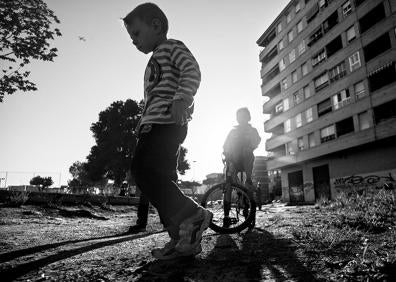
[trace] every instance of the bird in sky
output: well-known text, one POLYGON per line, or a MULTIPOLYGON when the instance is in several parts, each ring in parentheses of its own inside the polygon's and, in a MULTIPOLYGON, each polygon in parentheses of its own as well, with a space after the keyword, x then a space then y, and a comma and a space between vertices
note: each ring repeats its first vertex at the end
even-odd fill
POLYGON ((86 40, 87 39, 83 36, 78 36, 78 39, 85 42, 86 40))

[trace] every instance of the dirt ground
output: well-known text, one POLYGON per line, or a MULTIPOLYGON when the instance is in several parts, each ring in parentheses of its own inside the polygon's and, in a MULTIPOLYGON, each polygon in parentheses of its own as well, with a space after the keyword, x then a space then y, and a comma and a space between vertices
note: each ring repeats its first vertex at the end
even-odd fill
POLYGON ((229 235, 216 234, 212 231, 207 231, 203 238, 203 252, 194 259, 186 259, 164 262, 153 259, 149 253, 152 248, 161 246, 167 242, 168 238, 158 221, 158 217, 154 211, 150 215, 148 232, 135 235, 125 235, 126 230, 136 219, 136 207, 112 207, 105 209, 97 207, 70 207, 54 208, 31 206, 23 206, 19 208, 0 207, 0 281, 195 281, 347 281, 337 272, 348 258, 335 262, 330 262, 323 257, 311 257, 305 246, 293 236, 293 228, 304 225, 319 215, 314 206, 286 206, 280 203, 264 205, 262 210, 257 212, 256 228, 249 232, 229 235))

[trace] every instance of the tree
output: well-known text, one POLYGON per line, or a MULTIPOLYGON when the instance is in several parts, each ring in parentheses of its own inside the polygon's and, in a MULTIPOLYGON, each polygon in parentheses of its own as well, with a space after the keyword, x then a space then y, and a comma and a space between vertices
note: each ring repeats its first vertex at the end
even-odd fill
POLYGON ((70 166, 69 171, 73 178, 73 179, 68 182, 69 187, 76 187, 81 188, 89 186, 91 183, 88 176, 87 169, 87 163, 85 162, 83 163, 79 161, 76 161, 70 166))
POLYGON ((61 36, 59 29, 50 26, 54 23, 60 23, 54 12, 47 7, 43 0, 4 0, 0 2, 0 57, 2 73, 0 79, 0 102, 3 101, 4 95, 8 94, 12 94, 18 90, 27 91, 32 91, 37 90, 36 85, 28 79, 30 71, 26 70, 26 66, 30 63, 32 59, 46 61, 52 61, 57 55, 57 49, 50 47, 49 41, 54 39, 55 36, 61 36))
MULTIPOLYGON (((91 130, 96 143, 91 149, 86 162, 76 162, 71 166, 69 170, 74 179, 78 179, 80 183, 85 182, 89 183, 98 182, 108 179, 114 180, 114 185, 120 187, 125 178, 130 167, 133 155, 137 142, 137 135, 135 129, 141 115, 143 107, 143 102, 138 103, 133 100, 129 99, 124 102, 120 101, 113 102, 108 108, 99 113, 99 120, 91 125, 91 130)), ((181 147, 178 163, 178 170, 181 175, 190 168, 186 158, 187 148, 181 147)), ((78 183, 74 180, 73 184, 78 183)))
POLYGON ((142 111, 142 103, 139 104, 133 100, 129 99, 124 102, 120 101, 113 102, 107 109, 99 113, 99 118, 98 122, 92 124, 91 128, 96 144, 91 149, 90 153, 87 157, 87 161, 86 170, 89 178, 93 181, 99 181, 104 178, 113 179, 116 186, 120 186, 126 175, 126 172, 129 170, 133 154, 137 141, 137 137, 135 130, 142 111))
POLYGON ((186 170, 190 169, 190 165, 186 159, 186 155, 188 151, 185 147, 181 146, 180 149, 178 160, 177 169, 180 174, 183 175, 185 174, 186 170))
POLYGON ((51 186, 52 184, 53 186, 53 181, 51 177, 44 177, 42 182, 42 186, 44 190, 45 189, 51 186))
POLYGON ((49 187, 53 184, 53 181, 51 177, 47 177, 35 176, 30 181, 30 185, 39 186, 39 190, 41 191, 49 187))

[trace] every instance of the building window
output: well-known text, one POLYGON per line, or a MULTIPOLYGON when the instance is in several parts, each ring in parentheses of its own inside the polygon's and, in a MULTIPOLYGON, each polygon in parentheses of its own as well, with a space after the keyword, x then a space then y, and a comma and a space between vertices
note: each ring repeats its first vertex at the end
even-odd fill
POLYGON ((278 114, 282 112, 283 112, 283 101, 279 103, 275 106, 275 113, 278 114))
POLYGON ((316 16, 318 14, 319 10, 319 6, 317 2, 315 3, 314 3, 313 7, 306 13, 307 23, 311 22, 316 16))
POLYGON ((332 140, 336 138, 335 131, 335 127, 336 126, 332 125, 330 126, 329 126, 320 130, 320 133, 321 143, 324 143, 332 140))
POLYGON ((323 32, 326 33, 332 29, 332 28, 338 24, 338 13, 339 12, 335 11, 324 21, 322 25, 323 27, 323 32))
POLYGON ((279 67, 280 71, 283 71, 284 70, 286 66, 284 58, 282 58, 279 62, 279 67))
POLYGON ((297 33, 300 33, 303 29, 303 22, 301 19, 297 24, 297 33))
POLYGON ((296 15, 301 9, 301 5, 299 1, 296 3, 295 10, 296 15))
POLYGON ((325 100, 318 104, 318 116, 320 117, 332 111, 332 108, 331 99, 329 98, 325 100))
POLYGON ((391 62, 391 63, 384 65, 380 67, 376 70, 370 73, 368 79, 369 84, 369 88, 371 92, 375 91, 387 85, 395 82, 396 81, 396 77, 395 62, 391 62))
POLYGON ((283 39, 279 42, 279 43, 278 47, 279 45, 279 50, 282 50, 284 48, 284 44, 283 39))
POLYGON ((277 28, 278 35, 282 30, 282 23, 280 23, 282 22, 278 23, 277 28))
POLYGON ((293 71, 292 74, 292 83, 296 83, 297 81, 297 71, 293 71))
POLYGON ((306 49, 305 44, 305 40, 302 40, 298 46, 298 50, 300 55, 304 53, 306 49))
POLYGON ((311 46, 323 36, 323 32, 321 24, 317 29, 313 31, 309 37, 308 44, 306 45, 311 46))
POLYGON ((355 28, 356 27, 352 26, 346 31, 347 41, 350 42, 357 37, 356 36, 355 28))
POLYGON ((331 57, 335 53, 343 48, 342 42, 341 35, 340 35, 337 37, 325 46, 326 52, 326 54, 327 58, 331 57))
POLYGON ((281 93, 281 83, 276 83, 272 88, 265 93, 265 95, 272 98, 281 93))
POLYGON ((265 56, 262 60, 262 63, 265 64, 266 64, 271 61, 274 57, 278 55, 278 51, 275 45, 265 56))
POLYGON ((387 50, 391 49, 391 43, 388 32, 386 32, 386 33, 380 36, 370 43, 363 47, 364 56, 366 63, 381 54, 387 50))
POLYGON ((262 41, 260 46, 265 48, 266 47, 272 42, 272 40, 276 38, 276 29, 274 28, 270 30, 268 34, 263 40, 264 41, 262 41))
POLYGON ((357 7, 365 1, 367 0, 355 0, 355 6, 357 7))
POLYGON ((291 131, 291 120, 289 119, 285 121, 284 124, 284 132, 286 133, 291 131))
POLYGON ((301 137, 297 139, 298 150, 301 151, 303 151, 305 149, 303 137, 301 137))
POLYGON ((300 113, 296 115, 296 127, 298 128, 302 126, 302 117, 301 113, 300 113))
POLYGON ((278 64, 277 66, 276 64, 273 68, 266 73, 262 80, 263 85, 264 85, 270 81, 281 72, 280 71, 278 64))
POLYGON ((294 37, 294 34, 292 29, 288 34, 288 40, 289 42, 293 41, 294 37))
POLYGON ((313 107, 309 108, 305 111, 305 116, 307 124, 308 123, 312 121, 313 119, 313 114, 312 116, 313 110, 312 112, 312 108, 313 107))
POLYGON ((326 71, 316 78, 315 77, 314 84, 316 93, 317 92, 329 85, 329 79, 327 71, 326 71))
POLYGON ((336 126, 336 133, 337 137, 353 132, 354 132, 354 124, 352 116, 336 123, 335 128, 336 126))
POLYGON ((321 9, 325 9, 323 8, 327 7, 329 1, 327 0, 319 0, 318 5, 319 3, 319 8, 321 9))
POLYGON ((345 17, 351 13, 352 11, 352 7, 350 1, 350 0, 346 1, 342 6, 343 13, 344 17, 345 17))
POLYGON ((381 3, 378 5, 370 11, 365 15, 359 19, 360 33, 363 33, 369 29, 377 23, 386 17, 385 11, 383 3, 381 3))
POLYGON ((304 76, 308 74, 308 63, 306 62, 302 65, 301 70, 302 68, 302 76, 304 76))
POLYGON ((367 95, 367 93, 365 88, 364 81, 361 81, 357 83, 354 86, 354 91, 356 99, 360 99, 367 95))
POLYGON ((335 110, 343 107, 349 104, 350 104, 351 100, 350 94, 348 89, 345 89, 333 96, 333 105, 335 110))
POLYGON ((346 75, 346 69, 345 62, 341 62, 341 63, 337 65, 329 70, 329 74, 330 82, 334 82, 334 81, 338 80, 346 75))
POLYGON ((289 98, 287 98, 283 100, 284 110, 285 111, 286 111, 290 108, 289 103, 289 98))
POLYGON ((286 78, 282 80, 282 89, 286 90, 288 87, 287 78, 286 78))
POLYGON ((287 23, 291 23, 289 22, 291 21, 293 17, 292 16, 292 12, 290 12, 287 16, 287 23))
POLYGON ((349 57, 349 59, 350 71, 352 72, 357 69, 361 67, 361 63, 360 59, 359 50, 349 57))
POLYGON ((289 155, 294 155, 295 153, 293 149, 292 142, 289 142, 285 144, 286 148, 286 154, 289 155))
POLYGON ((306 85, 303 89, 305 99, 309 98, 311 96, 311 92, 309 86, 310 85, 306 85))
POLYGON ((316 54, 312 57, 312 66, 314 67, 321 63, 322 62, 326 59, 326 51, 324 48, 322 49, 316 54))
POLYGON ((296 105, 302 102, 304 98, 303 92, 301 91, 299 91, 293 94, 293 96, 294 104, 296 105))
POLYGON ((296 53, 294 48, 289 54, 289 61, 290 63, 294 62, 296 58, 296 53))
POLYGON ((366 110, 366 112, 359 113, 358 116, 359 126, 359 130, 364 130, 371 127, 370 126, 369 114, 366 110))
POLYGON ((396 99, 390 101, 375 107, 374 110, 374 119, 376 123, 377 124, 392 119, 394 120, 396 117, 396 99))
POLYGON ((315 147, 316 145, 315 139, 315 135, 314 133, 310 133, 308 136, 308 140, 309 148, 315 147))

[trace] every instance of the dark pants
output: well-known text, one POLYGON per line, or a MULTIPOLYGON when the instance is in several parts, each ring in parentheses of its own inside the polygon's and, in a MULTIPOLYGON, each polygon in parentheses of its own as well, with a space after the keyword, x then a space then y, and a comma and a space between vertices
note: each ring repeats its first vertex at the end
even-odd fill
POLYGON ((137 216, 137 220, 136 224, 139 225, 145 226, 147 225, 149 209, 149 200, 142 194, 140 194, 138 206, 137 216))
POLYGON ((176 172, 179 149, 187 134, 187 126, 153 124, 151 129, 143 128, 136 147, 131 169, 137 185, 144 195, 149 201, 158 211, 161 221, 170 234, 173 238, 178 236, 178 228, 181 222, 195 213, 199 208, 198 204, 188 197, 183 194, 175 182, 177 178, 177 172, 176 172))

